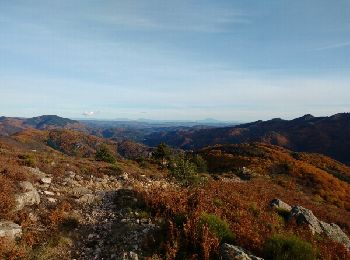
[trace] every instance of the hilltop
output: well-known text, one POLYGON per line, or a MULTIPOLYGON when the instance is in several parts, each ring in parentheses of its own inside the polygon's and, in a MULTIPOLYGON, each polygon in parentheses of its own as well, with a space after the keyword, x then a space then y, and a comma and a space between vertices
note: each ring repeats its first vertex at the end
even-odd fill
POLYGON ((319 153, 327 155, 344 163, 350 164, 350 155, 348 152, 350 145, 350 113, 342 113, 327 117, 315 117, 311 115, 306 115, 302 117, 291 120, 285 120, 278 118, 266 121, 258 121, 250 123, 238 125, 233 127, 227 127, 204 129, 196 130, 192 129, 185 131, 181 130, 177 131, 171 131, 151 134, 145 137, 144 143, 151 146, 155 146, 162 142, 172 146, 184 149, 198 149, 217 144, 234 144, 254 142, 261 142, 280 146, 294 151, 319 153))
POLYGON ((38 117, 28 118, 4 117, 0 117, 0 136, 7 136, 12 134, 17 133, 25 129, 49 129, 60 128, 67 129, 84 131, 86 127, 77 121, 66 118, 60 117, 56 115, 43 115, 38 117))

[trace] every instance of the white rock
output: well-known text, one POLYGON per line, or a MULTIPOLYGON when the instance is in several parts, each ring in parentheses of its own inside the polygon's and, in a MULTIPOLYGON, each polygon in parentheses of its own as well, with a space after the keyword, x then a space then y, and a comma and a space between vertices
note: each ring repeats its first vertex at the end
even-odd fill
POLYGON ((26 168, 29 172, 30 173, 34 175, 39 178, 43 178, 47 175, 43 172, 39 170, 41 169, 37 168, 29 167, 25 167, 25 170, 26 168))
POLYGON ((58 201, 54 198, 48 198, 48 201, 51 203, 55 203, 58 201))
POLYGON ((24 208, 26 206, 30 206, 36 204, 38 205, 40 202, 40 195, 30 182, 26 181, 22 182, 20 182, 19 185, 21 188, 23 192, 15 195, 16 206, 15 207, 16 210, 20 210, 24 208))
POLYGON ((21 226, 10 221, 1 221, 0 224, 0 238, 6 238, 14 240, 17 238, 20 238, 22 234, 22 230, 21 226))
POLYGON ((221 259, 224 260, 264 260, 261 258, 257 257, 253 255, 241 248, 240 247, 224 243, 221 247, 221 259))
POLYGON ((46 178, 42 178, 40 179, 41 183, 46 184, 51 184, 52 180, 52 178, 44 177, 46 178))
POLYGON ((49 196, 53 196, 56 194, 54 192, 48 191, 44 191, 44 194, 49 196))

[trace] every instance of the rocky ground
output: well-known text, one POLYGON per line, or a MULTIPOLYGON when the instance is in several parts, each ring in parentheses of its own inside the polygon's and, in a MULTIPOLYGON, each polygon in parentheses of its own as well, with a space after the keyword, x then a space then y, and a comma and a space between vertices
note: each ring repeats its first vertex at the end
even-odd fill
MULTIPOLYGON (((146 259, 156 259, 161 258, 152 252, 156 247, 157 236, 161 230, 159 220, 151 216, 147 208, 138 198, 134 188, 142 186, 144 190, 150 187, 169 187, 170 183, 165 180, 159 181, 151 180, 143 175, 136 180, 124 172, 120 175, 105 175, 99 176, 83 174, 78 174, 72 171, 68 171, 58 177, 47 174, 36 168, 25 167, 27 171, 33 175, 32 182, 26 181, 18 183, 21 191, 16 195, 16 210, 28 210, 31 222, 31 226, 43 234, 50 230, 45 224, 45 218, 62 205, 62 202, 69 202, 65 225, 68 226, 68 231, 62 233, 63 241, 54 243, 51 247, 52 252, 47 252, 51 242, 46 242, 40 247, 44 248, 29 259, 82 259, 86 260, 101 259, 146 259)), ((278 199, 274 199, 271 203, 271 207, 288 215, 287 219, 295 218, 297 223, 305 224, 309 226, 313 233, 324 234, 332 240, 339 242, 350 248, 350 240, 338 225, 326 223, 317 219, 311 211, 300 206, 291 206, 278 199)), ((241 248, 233 245, 223 244, 221 248, 221 259, 260 259, 241 248)), ((20 238, 25 232, 28 227, 23 228, 12 221, 0 221, 0 237, 20 238)), ((233 179, 230 181, 242 181, 233 179)))
MULTIPOLYGON (((120 176, 111 176, 105 175, 101 177, 80 175, 73 172, 66 172, 64 176, 56 179, 34 168, 26 168, 36 177, 37 181, 33 183, 26 182, 20 183, 23 187, 22 192, 17 195, 17 209, 31 208, 31 216, 37 227, 41 226, 45 231, 45 227, 40 224, 42 215, 48 208, 55 209, 63 201, 69 201, 72 208, 68 211, 74 230, 69 232, 67 244, 59 254, 60 259, 142 259, 143 255, 152 253, 143 251, 144 245, 154 238, 154 234, 158 228, 154 220, 136 197, 131 184, 134 180, 125 173, 120 176)), ((19 226, 15 226, 11 223, 3 223, 8 225, 7 229, 15 229, 14 236, 20 236, 21 231, 19 226)))

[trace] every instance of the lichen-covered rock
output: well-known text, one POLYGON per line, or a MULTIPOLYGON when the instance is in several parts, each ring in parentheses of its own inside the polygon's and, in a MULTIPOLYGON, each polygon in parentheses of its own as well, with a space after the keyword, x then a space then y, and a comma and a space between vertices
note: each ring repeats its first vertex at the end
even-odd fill
POLYGON ((324 234, 332 240, 341 243, 350 250, 350 240, 347 235, 343 232, 339 226, 333 223, 329 224, 319 220, 313 213, 312 211, 303 207, 299 206, 294 206, 290 213, 289 219, 295 218, 298 224, 307 224, 313 234, 324 234))
POLYGON ((237 246, 232 245, 225 243, 221 246, 221 252, 220 250, 222 260, 263 260, 263 258, 256 257, 245 250, 237 246))
POLYGON ((288 204, 279 199, 274 199, 270 202, 270 206, 275 209, 280 210, 291 211, 292 207, 288 204))
POLYGON ((22 234, 22 230, 21 226, 10 221, 0 221, 0 238, 5 238, 13 240, 17 239, 15 238, 20 238, 22 234))
POLYGON ((37 206, 40 202, 40 195, 31 183, 27 181, 24 181, 19 183, 20 189, 21 187, 22 192, 15 195, 16 206, 15 207, 16 210, 20 210, 24 208, 26 206, 30 206, 36 204, 37 206))
POLYGON ((47 177, 46 176, 46 174, 44 172, 40 171, 40 169, 39 168, 25 167, 28 171, 30 173, 40 179, 43 178, 47 177))
POLYGON ((333 223, 329 224, 322 221, 320 221, 320 224, 324 233, 331 239, 344 245, 349 251, 350 249, 350 241, 349 237, 345 234, 339 226, 333 223))
POLYGON ((309 225, 309 227, 312 233, 315 234, 315 233, 320 234, 322 233, 322 228, 318 219, 313 213, 312 211, 301 206, 294 206, 291 211, 290 214, 289 219, 295 218, 298 225, 299 224, 305 224, 309 225))

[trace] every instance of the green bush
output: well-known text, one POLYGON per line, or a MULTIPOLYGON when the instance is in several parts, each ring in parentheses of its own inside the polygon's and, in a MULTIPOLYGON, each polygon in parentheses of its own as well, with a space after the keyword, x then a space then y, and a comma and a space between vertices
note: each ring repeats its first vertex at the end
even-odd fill
POLYGON ((111 164, 109 167, 109 174, 112 175, 118 176, 122 174, 122 169, 120 169, 118 165, 114 164, 111 164))
POLYGON ((115 163, 116 161, 116 159, 111 151, 105 146, 101 146, 97 151, 95 157, 96 160, 98 161, 102 161, 110 163, 115 163))
POLYGON ((173 157, 172 159, 169 167, 171 176, 175 179, 181 184, 185 186, 187 186, 193 183, 194 184, 198 184, 197 182, 199 181, 197 173, 196 165, 184 157, 184 156, 180 154, 178 155, 173 157))
POLYGON ((36 159, 34 155, 30 154, 23 154, 18 156, 19 159, 22 160, 22 161, 25 166, 32 167, 36 167, 36 159))
POLYGON ((316 255, 314 250, 311 244, 307 242, 302 240, 296 236, 292 235, 291 236, 281 235, 274 235, 269 239, 267 240, 265 244, 263 249, 265 258, 273 260, 296 260, 294 259, 303 260, 312 260, 316 259, 316 255))
POLYGON ((205 159, 203 159, 203 157, 199 155, 195 155, 192 160, 193 162, 197 167, 197 172, 202 173, 206 173, 208 171, 207 167, 207 163, 205 159))
POLYGON ((201 229, 204 225, 208 225, 209 231, 215 235, 219 240, 220 242, 225 243, 231 243, 235 240, 235 236, 230 229, 230 228, 227 222, 214 214, 209 214, 205 212, 201 214, 200 221, 200 227, 201 229))
POLYGON ((152 158, 156 160, 161 166, 167 166, 168 163, 173 153, 172 149, 167 145, 163 143, 160 143, 152 154, 152 158))

